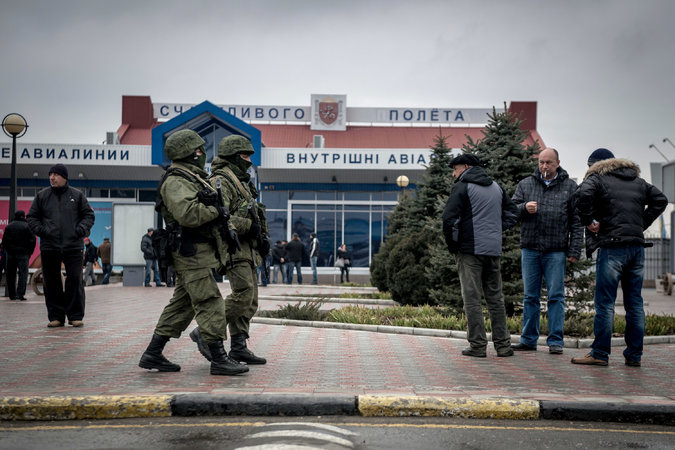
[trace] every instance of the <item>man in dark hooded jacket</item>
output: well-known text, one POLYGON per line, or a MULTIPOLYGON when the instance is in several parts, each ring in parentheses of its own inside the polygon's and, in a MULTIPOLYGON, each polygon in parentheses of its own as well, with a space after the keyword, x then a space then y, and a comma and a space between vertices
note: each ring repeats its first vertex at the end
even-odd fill
POLYGON ((625 340, 626 348, 623 353, 626 366, 640 367, 643 348, 645 317, 641 292, 644 272, 644 253, 645 241, 643 233, 666 208, 668 200, 658 189, 641 178, 639 166, 629 160, 616 158, 609 149, 599 148, 591 154, 588 161, 589 169, 583 182, 575 194, 576 206, 582 225, 586 227, 591 236, 587 241, 587 253, 599 249, 596 264, 596 278, 594 330, 594 340, 591 346, 591 352, 581 357, 572 358, 571 362, 577 364, 607 366, 610 352, 614 317, 614 308, 619 282, 621 282, 626 320, 625 340))
POLYGON ((504 357, 513 356, 513 351, 510 347, 510 336, 506 323, 506 315, 503 298, 500 265, 502 249, 502 232, 515 224, 518 219, 518 209, 502 188, 487 175, 481 166, 481 162, 475 155, 464 153, 454 158, 450 163, 456 181, 449 196, 443 215, 443 230, 446 243, 450 252, 455 254, 468 328, 467 338, 471 346, 461 352, 464 356, 486 357, 487 340, 481 302, 481 298, 484 294, 492 325, 492 340, 498 356, 504 357))

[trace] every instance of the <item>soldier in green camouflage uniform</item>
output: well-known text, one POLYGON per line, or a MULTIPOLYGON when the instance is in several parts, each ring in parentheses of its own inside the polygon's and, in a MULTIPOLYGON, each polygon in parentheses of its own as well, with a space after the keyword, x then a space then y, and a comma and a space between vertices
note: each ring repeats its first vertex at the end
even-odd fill
MULTIPOLYGON (((248 171, 252 164, 249 157, 255 152, 249 140, 240 135, 231 135, 221 140, 218 147, 218 158, 213 160, 210 181, 214 186, 218 177, 221 181, 224 201, 231 214, 231 221, 237 232, 241 246, 240 250, 233 254, 225 266, 226 273, 233 293, 226 297, 227 321, 231 338, 231 348, 230 357, 245 364, 265 364, 267 359, 257 356, 247 348, 246 341, 249 337, 250 321, 258 307, 257 267, 270 249, 264 206, 256 201, 258 193, 250 178, 248 171)), ((199 342, 201 325, 190 334, 198 345, 201 352, 208 360, 209 356, 204 345, 199 342)), ((205 334, 202 328, 201 335, 205 334)))
POLYGON ((231 375, 247 372, 247 367, 230 358, 224 350, 223 341, 226 337, 226 306, 211 270, 220 266, 217 250, 222 243, 220 228, 228 224, 218 208, 218 195, 206 180, 204 140, 192 130, 182 130, 170 135, 165 144, 165 152, 172 164, 157 190, 161 200, 157 205, 168 226, 179 225, 181 232, 180 245, 172 254, 176 278, 175 291, 169 303, 164 309, 159 319, 150 344, 139 362, 139 367, 164 371, 180 371, 180 366, 169 361, 161 354, 169 338, 179 338, 194 317, 202 331, 203 339, 212 356, 210 373, 214 375, 231 375))

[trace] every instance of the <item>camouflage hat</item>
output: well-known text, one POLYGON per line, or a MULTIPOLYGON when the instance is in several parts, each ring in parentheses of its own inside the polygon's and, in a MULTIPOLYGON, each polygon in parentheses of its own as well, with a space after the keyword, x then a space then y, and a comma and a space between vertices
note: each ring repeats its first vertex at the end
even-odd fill
POLYGON ((204 146, 205 142, 195 131, 187 129, 172 133, 166 141, 164 149, 167 157, 171 160, 179 160, 192 155, 197 148, 204 146))
POLYGON ((225 157, 240 153, 249 154, 254 154, 255 152, 250 141, 243 136, 234 134, 226 137, 221 140, 218 146, 218 156, 225 157))

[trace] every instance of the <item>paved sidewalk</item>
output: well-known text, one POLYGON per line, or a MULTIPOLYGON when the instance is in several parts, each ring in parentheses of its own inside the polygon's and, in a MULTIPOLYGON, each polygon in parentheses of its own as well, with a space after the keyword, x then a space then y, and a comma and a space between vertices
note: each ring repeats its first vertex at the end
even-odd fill
MULTIPOLYGON (((587 367, 569 364, 570 357, 583 355, 588 349, 565 349, 565 355, 549 355, 545 347, 537 352, 519 353, 511 358, 498 358, 490 346, 487 359, 462 357, 460 351, 468 345, 463 339, 313 327, 287 326, 258 323, 252 324, 250 348, 270 361, 265 366, 252 366, 249 373, 237 377, 210 376, 208 362, 200 355, 187 335, 169 342, 163 354, 183 368, 177 373, 156 373, 139 368, 137 364, 150 339, 157 319, 172 293, 172 288, 124 287, 120 284, 87 287, 87 303, 84 328, 48 328, 44 298, 29 292, 25 302, 0 299, 0 340, 0 419, 8 403, 17 402, 17 397, 31 399, 51 397, 110 396, 165 396, 173 402, 185 393, 204 402, 218 398, 233 402, 233 396, 250 403, 255 399, 291 399, 295 404, 337 398, 360 398, 363 405, 372 395, 377 399, 390 398, 389 406, 402 400, 432 398, 445 402, 482 402, 498 400, 556 405, 560 403, 596 405, 595 412, 609 406, 615 410, 666 409, 672 421, 675 413, 675 343, 646 345, 641 369, 624 366, 620 348, 615 348, 608 367, 587 367)), ((327 286, 271 286, 261 289, 261 295, 321 294, 332 298, 349 289, 327 286)), ((645 299, 669 314, 675 299, 646 289, 645 299)), ((278 300, 261 300, 261 309, 277 309, 278 300)), ((223 282, 221 289, 224 295, 229 291, 229 285, 223 282)))

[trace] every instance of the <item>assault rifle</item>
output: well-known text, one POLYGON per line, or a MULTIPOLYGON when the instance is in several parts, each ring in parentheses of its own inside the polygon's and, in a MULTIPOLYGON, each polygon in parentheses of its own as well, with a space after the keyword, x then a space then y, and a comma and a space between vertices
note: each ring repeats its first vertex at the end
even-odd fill
POLYGON ((263 267, 265 276, 269 281, 269 269, 267 265, 267 255, 269 254, 270 248, 269 241, 266 234, 262 230, 262 226, 258 212, 256 206, 256 202, 253 197, 249 202, 247 207, 248 213, 252 216, 253 223, 257 224, 260 231, 256 238, 258 246, 258 250, 261 254, 263 267))
POLYGON ((221 181, 219 177, 216 177, 216 189, 218 197, 218 201, 217 208, 222 220, 221 226, 219 228, 222 237, 228 247, 228 253, 230 256, 230 260, 232 264, 232 257, 237 251, 241 250, 241 248, 236 231, 229 229, 228 224, 230 217, 230 215, 224 203, 221 186, 221 181))

